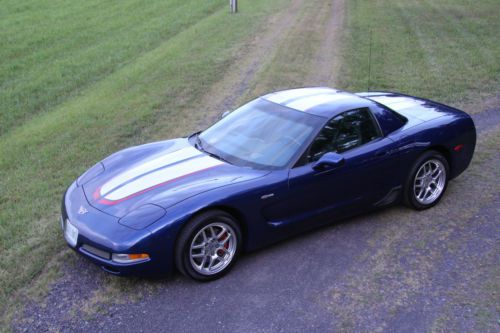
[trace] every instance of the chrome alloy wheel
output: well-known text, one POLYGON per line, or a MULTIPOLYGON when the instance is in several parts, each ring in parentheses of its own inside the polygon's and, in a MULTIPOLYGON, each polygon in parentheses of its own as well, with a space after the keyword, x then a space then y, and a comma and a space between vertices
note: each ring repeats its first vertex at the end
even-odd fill
POLYGON ((229 265, 233 259, 235 255, 237 247, 237 241, 235 232, 232 227, 225 223, 221 222, 215 222, 204 227, 196 234, 191 243, 190 248, 190 262, 194 270, 203 275, 211 275, 216 274, 221 271, 229 265))
POLYGON ((436 159, 430 159, 421 165, 416 174, 414 181, 414 194, 416 199, 420 204, 427 205, 432 203, 438 199, 444 190, 446 182, 446 169, 442 162, 436 159))

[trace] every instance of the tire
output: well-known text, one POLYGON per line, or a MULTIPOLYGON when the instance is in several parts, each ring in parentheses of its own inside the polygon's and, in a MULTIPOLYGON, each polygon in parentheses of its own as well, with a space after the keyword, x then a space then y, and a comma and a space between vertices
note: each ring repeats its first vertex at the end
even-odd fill
POLYGON ((430 208, 437 204, 441 199, 447 188, 449 175, 449 166, 448 162, 444 156, 438 152, 430 150, 425 152, 417 159, 410 172, 405 185, 404 198, 405 205, 417 210, 422 210, 430 208))
POLYGON ((186 276, 198 281, 211 281, 219 278, 226 274, 234 265, 241 250, 242 244, 242 239, 241 230, 236 220, 226 212, 218 210, 212 210, 200 214, 194 217, 184 228, 181 232, 177 240, 175 250, 175 260, 177 269, 186 276))

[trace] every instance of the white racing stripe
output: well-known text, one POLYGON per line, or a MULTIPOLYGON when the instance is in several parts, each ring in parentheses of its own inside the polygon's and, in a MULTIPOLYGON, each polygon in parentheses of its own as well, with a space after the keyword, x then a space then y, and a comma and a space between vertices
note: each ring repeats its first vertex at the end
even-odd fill
POLYGON ((392 109, 396 111, 411 107, 417 106, 421 105, 425 103, 425 101, 421 101, 406 97, 392 97, 383 96, 379 97, 371 97, 369 98, 392 109))
POLYGON ((336 101, 352 97, 346 94, 338 94, 325 94, 315 95, 307 97, 301 98, 297 100, 286 104, 286 106, 300 111, 305 111, 319 105, 336 101))
POLYGON ((404 97, 400 97, 380 96, 371 96, 370 99, 385 105, 388 105, 403 102, 408 100, 408 98, 404 97))
POLYGON ((272 93, 266 96, 266 99, 270 101, 275 103, 280 104, 289 100, 324 93, 328 93, 332 94, 336 92, 336 90, 329 88, 301 88, 295 89, 288 90, 272 93))
POLYGON ((115 189, 117 187, 135 178, 159 168, 189 158, 203 154, 191 146, 187 146, 187 147, 171 152, 133 168, 124 172, 113 178, 102 186, 100 190, 100 195, 104 195, 115 189))
POLYGON ((389 107, 395 111, 401 110, 414 107, 417 106, 419 106, 425 103, 425 102, 416 101, 408 100, 409 101, 392 104, 389 106, 387 107, 389 107))
POLYGON ((209 156, 204 155, 204 156, 185 161, 147 174, 128 183, 123 186, 118 188, 105 196, 105 199, 113 201, 121 200, 137 193, 167 182, 204 170, 215 166, 223 164, 223 162, 209 156))

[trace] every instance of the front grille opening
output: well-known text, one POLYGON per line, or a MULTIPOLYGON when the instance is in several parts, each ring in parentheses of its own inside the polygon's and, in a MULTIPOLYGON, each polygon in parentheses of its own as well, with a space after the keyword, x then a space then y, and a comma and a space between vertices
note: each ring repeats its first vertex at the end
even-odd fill
POLYGON ((85 251, 89 253, 104 259, 110 260, 111 259, 111 255, 110 253, 96 248, 87 244, 83 244, 81 248, 85 251))

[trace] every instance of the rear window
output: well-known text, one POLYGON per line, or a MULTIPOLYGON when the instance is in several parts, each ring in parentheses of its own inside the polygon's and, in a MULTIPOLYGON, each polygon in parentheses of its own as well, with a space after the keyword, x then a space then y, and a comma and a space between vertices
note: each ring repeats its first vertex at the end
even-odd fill
POLYGON ((408 122, 407 118, 393 110, 389 109, 389 108, 374 101, 374 105, 371 108, 373 113, 377 119, 384 136, 389 134, 402 127, 408 122))

